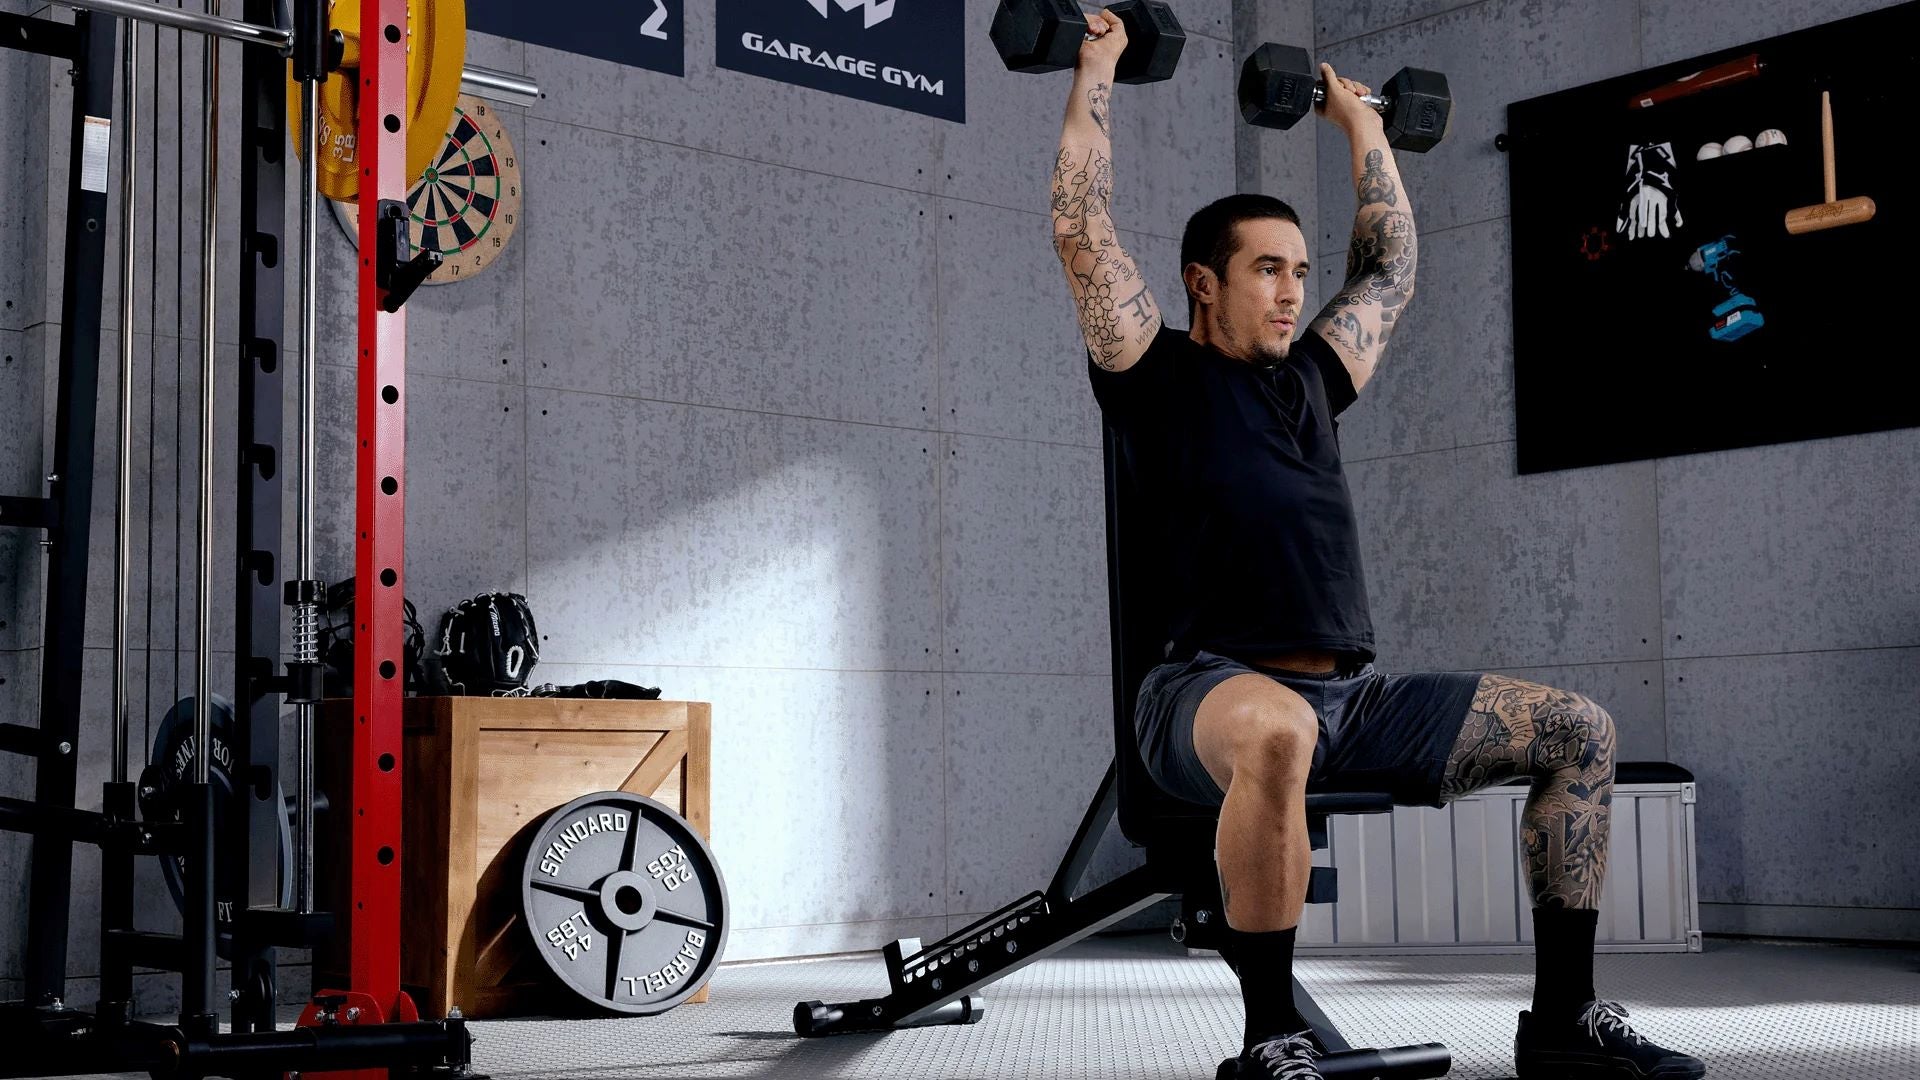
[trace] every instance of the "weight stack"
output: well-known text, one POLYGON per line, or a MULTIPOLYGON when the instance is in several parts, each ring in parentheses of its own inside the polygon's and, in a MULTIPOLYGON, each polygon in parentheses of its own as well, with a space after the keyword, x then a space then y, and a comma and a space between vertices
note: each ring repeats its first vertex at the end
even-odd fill
MULTIPOLYGON (((702 841, 710 836, 710 707, 706 702, 486 697, 419 697, 406 699, 404 716, 401 980, 424 1016, 443 1016, 452 1005, 474 1018, 548 1014, 592 1007, 563 986, 534 947, 532 931, 521 922, 524 847, 536 824, 553 810, 589 793, 619 791, 649 797, 681 816, 702 841)), ((328 948, 315 953, 314 986, 346 986, 349 909, 346 874, 351 702, 327 701, 321 713, 317 773, 334 810, 317 840, 322 905, 337 914, 341 929, 328 948)), ((706 1001, 704 986, 685 1002, 706 1001)))

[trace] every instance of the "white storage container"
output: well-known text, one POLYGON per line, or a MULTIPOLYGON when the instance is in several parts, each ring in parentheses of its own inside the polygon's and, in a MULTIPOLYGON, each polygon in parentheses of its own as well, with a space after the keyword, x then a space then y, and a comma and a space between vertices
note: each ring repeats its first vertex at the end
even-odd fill
MULTIPOLYGON (((1484 789, 1442 808, 1396 807, 1392 813, 1331 817, 1328 848, 1314 852, 1315 864, 1337 868, 1338 901, 1306 906, 1295 949, 1301 953, 1532 952, 1532 918, 1519 839, 1520 819, 1528 788, 1517 785, 1484 789)), ((1611 808, 1611 846, 1597 936, 1598 951, 1701 951, 1695 852, 1695 784, 1673 765, 1636 769, 1621 766, 1611 808), (1638 773, 1662 776, 1660 782, 1628 782, 1638 773)))

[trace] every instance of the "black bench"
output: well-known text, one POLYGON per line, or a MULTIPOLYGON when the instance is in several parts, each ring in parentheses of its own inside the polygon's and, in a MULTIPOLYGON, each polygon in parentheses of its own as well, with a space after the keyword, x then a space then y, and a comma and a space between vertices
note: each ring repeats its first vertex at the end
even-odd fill
MULTIPOLYGON (((1218 811, 1171 797, 1153 782, 1138 754, 1132 723, 1136 690, 1143 676, 1166 655, 1152 579, 1140 560, 1129 561, 1124 538, 1143 534, 1132 516, 1138 509, 1121 445, 1110 428, 1104 433, 1110 613, 1113 656, 1115 757, 1049 887, 1026 896, 929 946, 907 938, 884 947, 890 991, 882 997, 844 1003, 800 1002, 794 1009, 795 1031, 804 1037, 978 1021, 985 1015, 981 987, 1164 899, 1179 895, 1182 908, 1173 935, 1192 949, 1217 949, 1225 922, 1212 855, 1218 811), (1146 851, 1145 864, 1081 896, 1074 893, 1106 826, 1116 816, 1125 839, 1146 851)), ((1327 1078, 1359 1076, 1398 1080, 1444 1076, 1450 1070, 1451 1055, 1442 1044, 1353 1049, 1295 978, 1295 1003, 1327 1053, 1318 1063, 1327 1078)), ((1390 812, 1392 803, 1386 793, 1308 793, 1307 820, 1313 848, 1326 848, 1329 815, 1390 812)), ((1307 903, 1327 903, 1336 899, 1335 871, 1329 866, 1312 868, 1307 903)))

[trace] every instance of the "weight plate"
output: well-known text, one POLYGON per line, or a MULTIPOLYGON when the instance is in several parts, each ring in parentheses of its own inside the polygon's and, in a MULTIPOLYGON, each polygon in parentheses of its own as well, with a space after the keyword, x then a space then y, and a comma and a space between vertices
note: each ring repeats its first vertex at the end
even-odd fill
POLYGON ((534 948, 560 979, 583 999, 611 1012, 651 1016, 672 1008, 706 984, 725 948, 728 912, 724 882, 708 846, 686 821, 658 801, 625 792, 601 792, 584 795, 549 813, 532 832, 521 877, 523 917, 534 948))
MULTIPOLYGON (((225 958, 230 951, 234 914, 246 901, 247 886, 238 860, 224 854, 223 840, 234 800, 232 735, 235 721, 231 703, 221 695, 211 695, 209 784, 214 790, 216 952, 225 958)), ((143 820, 172 822, 183 820, 182 794, 191 784, 198 754, 194 729, 194 697, 181 698, 166 714, 156 730, 150 763, 141 773, 138 801, 143 820)), ((272 806, 276 812, 281 905, 292 902, 291 826, 283 792, 276 790, 272 806)), ((179 911, 186 912, 186 855, 174 854, 160 857, 162 875, 179 911)))
MULTIPOLYGON (((408 106, 406 169, 408 177, 419 177, 442 149, 463 74, 465 39, 464 0, 410 0, 407 6, 407 63, 405 100, 408 106)), ((342 67, 320 85, 318 118, 320 155, 316 169, 319 192, 335 200, 354 199, 358 196, 360 173, 357 151, 360 86, 358 68, 363 47, 360 39, 361 0, 329 0, 328 29, 342 31, 347 41, 342 67)), ((288 124, 296 154, 302 150, 300 84, 292 78, 288 62, 288 124)))

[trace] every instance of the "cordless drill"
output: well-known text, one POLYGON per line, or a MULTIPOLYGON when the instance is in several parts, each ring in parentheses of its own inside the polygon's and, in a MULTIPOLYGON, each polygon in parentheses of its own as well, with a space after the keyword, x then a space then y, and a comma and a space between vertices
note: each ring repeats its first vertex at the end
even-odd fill
POLYGON ((1710 329, 1711 337, 1720 341, 1736 340, 1764 326, 1764 318, 1753 299, 1738 290, 1726 266, 1727 260, 1741 252, 1732 246, 1733 236, 1729 235, 1700 246, 1689 256, 1688 266, 1691 270, 1704 273, 1728 291, 1728 298, 1713 308, 1715 320, 1710 329))

